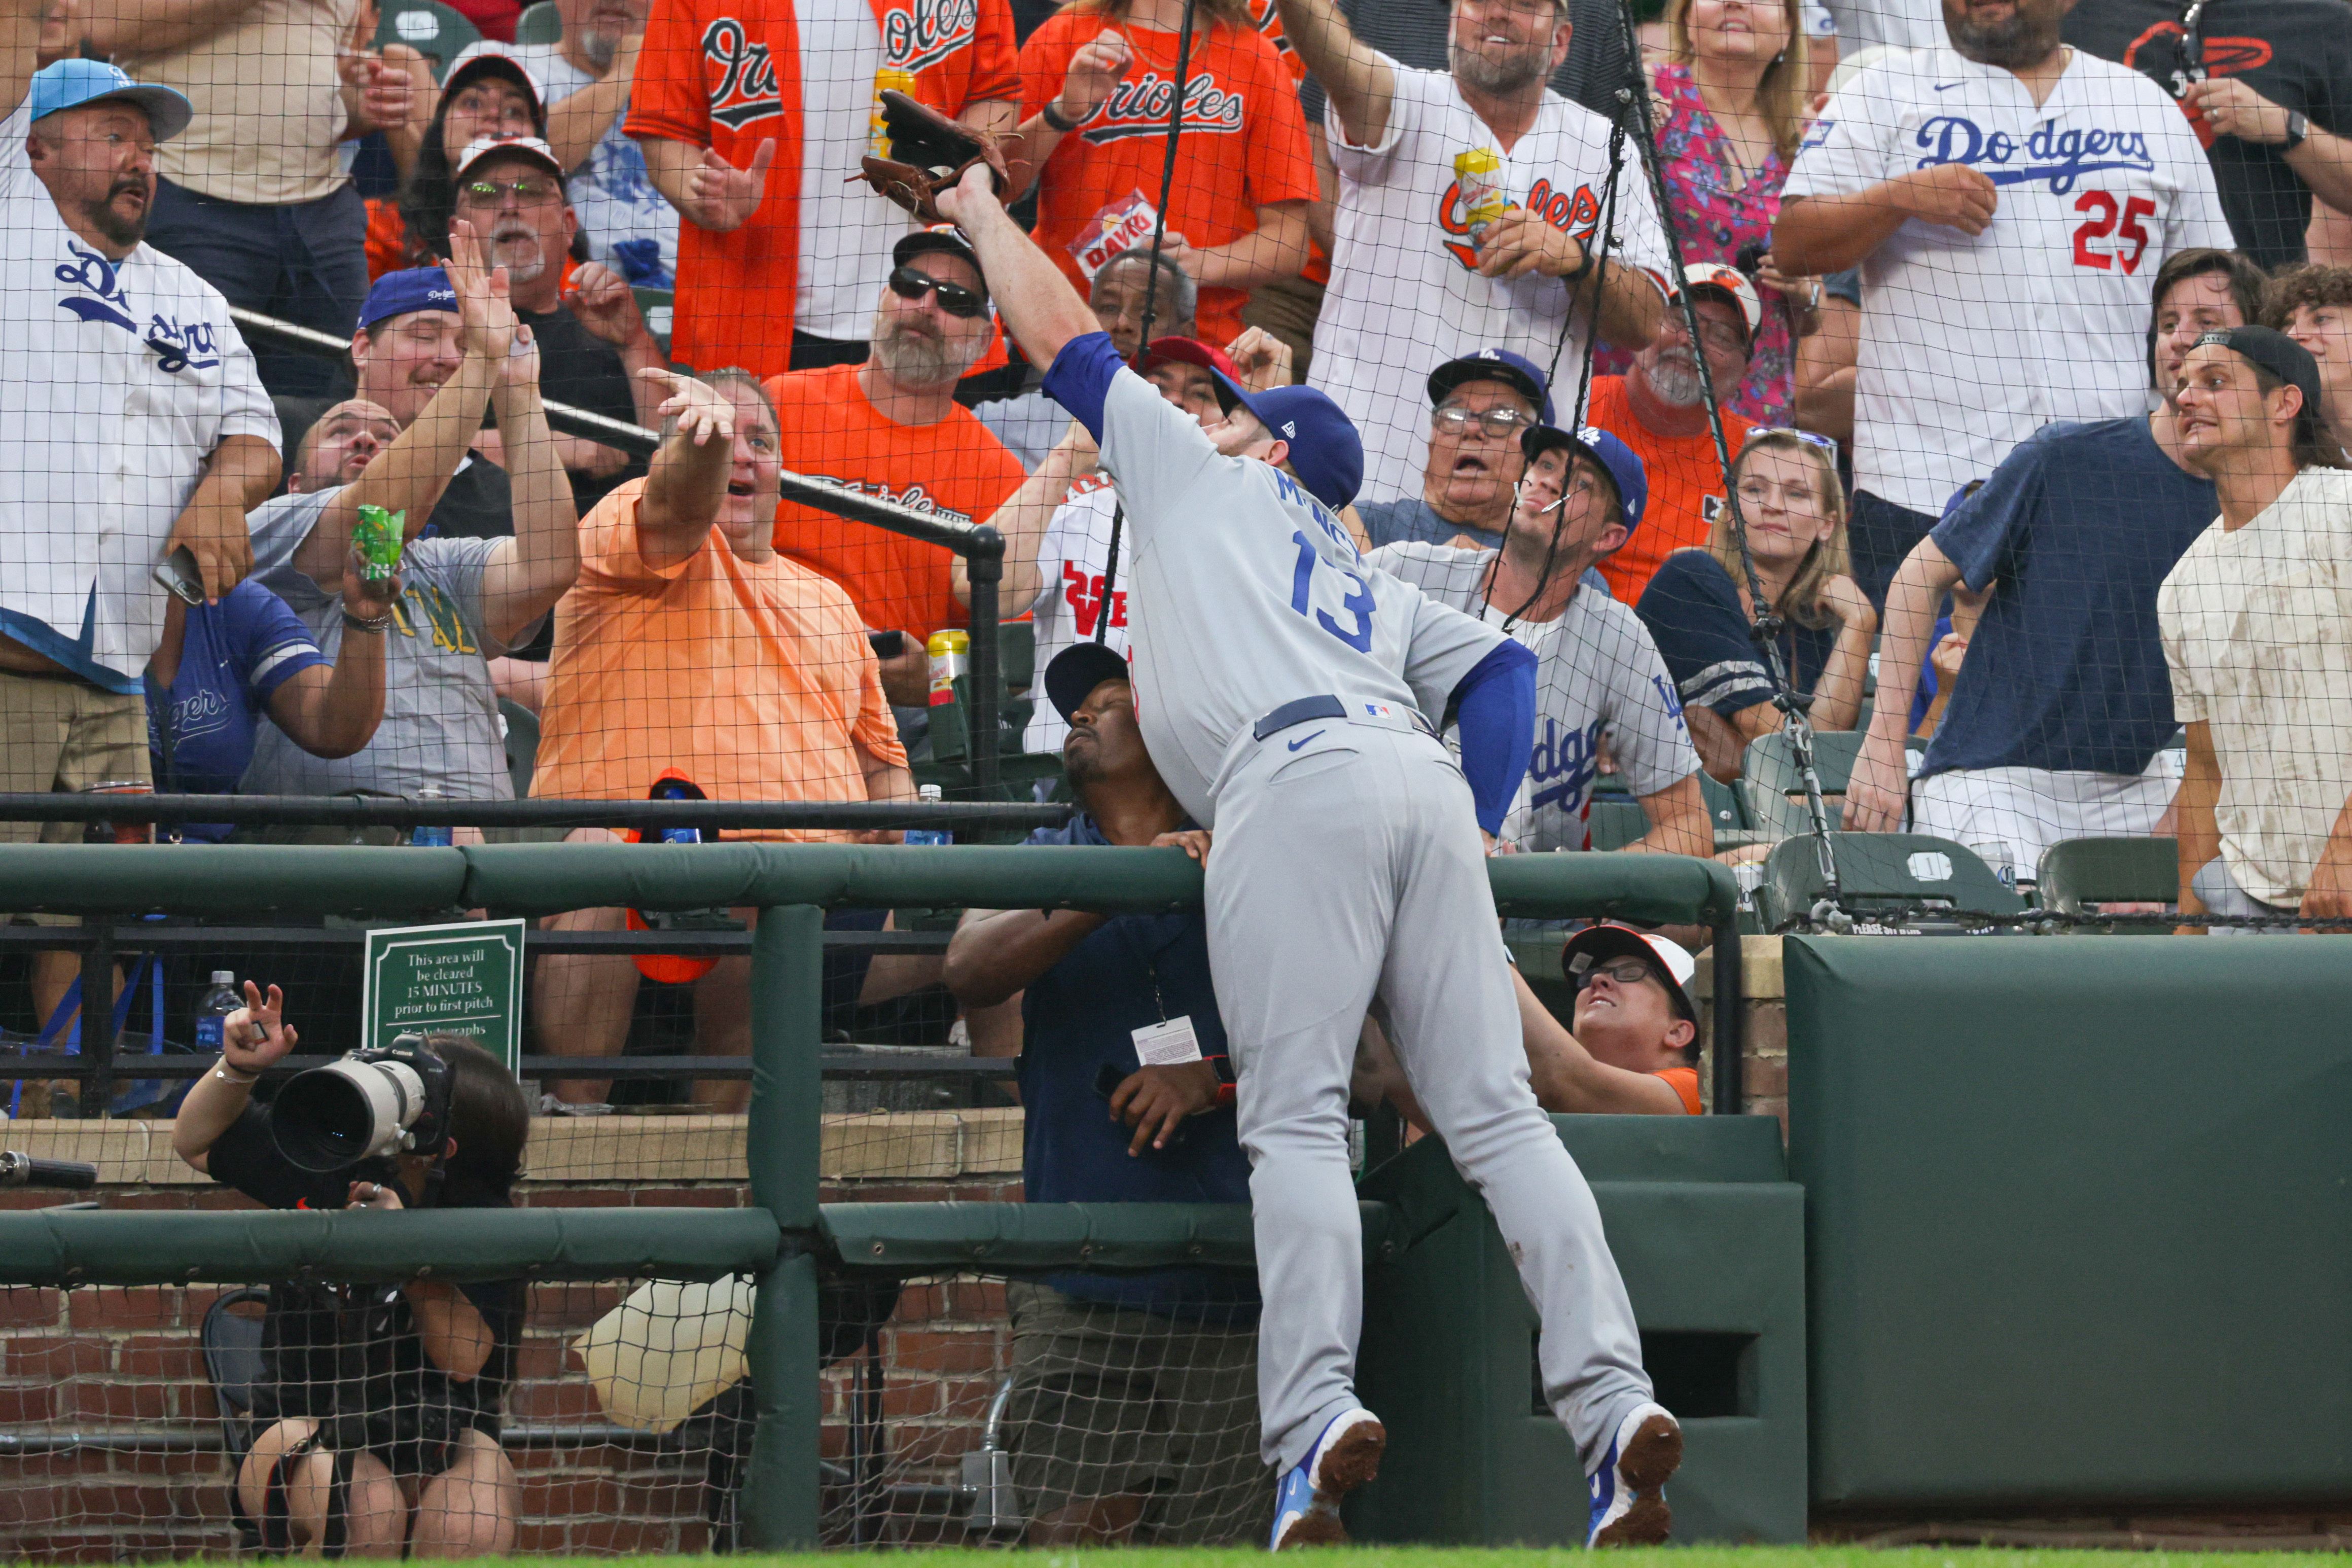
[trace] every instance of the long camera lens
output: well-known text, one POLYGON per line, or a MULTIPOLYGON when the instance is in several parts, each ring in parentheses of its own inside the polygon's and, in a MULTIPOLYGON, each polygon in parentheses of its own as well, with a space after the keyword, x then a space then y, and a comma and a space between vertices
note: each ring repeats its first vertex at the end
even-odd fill
POLYGON ((296 1076, 279 1091, 270 1118, 278 1151, 294 1165, 311 1172, 334 1172, 368 1158, 393 1153, 402 1146, 403 1134, 423 1110, 424 1082, 415 1069, 399 1061, 352 1061, 345 1058, 296 1076))

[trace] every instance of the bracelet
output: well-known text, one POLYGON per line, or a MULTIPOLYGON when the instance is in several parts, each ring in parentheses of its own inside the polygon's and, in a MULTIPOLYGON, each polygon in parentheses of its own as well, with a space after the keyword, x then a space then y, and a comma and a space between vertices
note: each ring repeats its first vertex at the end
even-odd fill
POLYGON ((369 635, 383 636, 393 622, 393 616, 390 610, 373 619, 353 615, 347 607, 342 610, 342 618, 346 626, 369 635))
POLYGON ((224 1082, 242 1087, 250 1087, 259 1081, 261 1074, 242 1075, 232 1070, 228 1066, 224 1056, 215 1064, 212 1076, 224 1082))
POLYGON ((1041 116, 1047 126, 1057 132, 1067 133, 1075 132, 1091 117, 1094 111, 1090 110, 1076 119, 1064 119, 1058 109, 1058 98, 1046 101, 1041 111, 1041 116))

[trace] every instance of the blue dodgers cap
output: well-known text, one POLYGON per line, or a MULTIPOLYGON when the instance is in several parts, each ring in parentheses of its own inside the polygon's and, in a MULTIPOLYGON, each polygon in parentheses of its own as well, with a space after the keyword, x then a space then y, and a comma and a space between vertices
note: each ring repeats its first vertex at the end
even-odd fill
POLYGON ((37 71, 30 81, 28 119, 36 121, 56 112, 105 100, 121 100, 140 105, 148 114, 152 135, 160 142, 182 132, 193 120, 194 110, 189 99, 170 87, 139 83, 119 68, 106 62, 76 58, 58 61, 37 71))
POLYGON ((1524 458, 1530 466, 1546 451, 1562 448, 1589 458, 1600 465, 1609 476, 1616 490, 1625 527, 1630 531, 1637 528, 1646 510, 1648 492, 1645 467, 1641 458, 1615 435, 1597 426, 1583 426, 1574 432, 1549 425, 1533 426, 1522 433, 1521 445, 1524 458))
POLYGON ((364 301, 356 330, 370 331, 387 319, 420 311, 436 310, 457 313, 457 298, 444 268, 437 267, 407 269, 385 274, 372 287, 364 301))
POLYGON ((1228 415, 1236 403, 1249 409, 1272 436, 1289 443, 1288 463, 1309 492, 1336 511, 1351 502, 1361 485, 1364 452, 1360 434, 1348 416, 1325 394, 1306 386, 1288 386, 1251 394, 1224 374, 1216 373, 1221 402, 1228 415))
POLYGON ((1540 420, 1548 425, 1555 418, 1546 375, 1530 360, 1506 349, 1490 348, 1442 363, 1428 378, 1427 387, 1431 406, 1435 407, 1457 386, 1475 380, 1495 380, 1513 387, 1537 405, 1540 420))

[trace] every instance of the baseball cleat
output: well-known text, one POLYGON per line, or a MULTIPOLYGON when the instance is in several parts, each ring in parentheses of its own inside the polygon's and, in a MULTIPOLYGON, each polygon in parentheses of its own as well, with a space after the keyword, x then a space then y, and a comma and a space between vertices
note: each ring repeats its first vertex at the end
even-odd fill
POLYGON ((1345 1543, 1348 1539, 1339 1510, 1341 1498, 1375 1479, 1386 1440, 1385 1428, 1372 1413, 1359 1407, 1333 1418, 1304 1458, 1285 1474, 1277 1489, 1276 1516, 1269 1550, 1345 1543))
POLYGON ((1684 1436, 1674 1416, 1656 1403, 1643 1403, 1622 1419, 1598 1470, 1589 1479, 1591 1505, 1588 1547, 1663 1544, 1668 1539, 1672 1517, 1662 1490, 1681 1462, 1684 1436))

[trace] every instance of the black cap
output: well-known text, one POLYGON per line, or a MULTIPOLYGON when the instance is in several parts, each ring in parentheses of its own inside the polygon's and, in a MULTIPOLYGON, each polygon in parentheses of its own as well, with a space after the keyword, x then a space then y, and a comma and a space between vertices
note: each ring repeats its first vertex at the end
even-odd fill
POLYGON ((2321 404, 2321 382, 2315 359, 2307 350, 2282 332, 2256 324, 2206 332, 2197 340, 2195 346, 2218 345, 2227 348, 2287 384, 2296 387, 2302 395, 2301 416, 2316 426, 2321 404))
POLYGON ((967 263, 980 278, 982 290, 988 289, 985 276, 976 252, 959 228, 942 224, 910 232, 895 243, 892 255, 895 266, 905 266, 919 255, 929 253, 946 253, 959 258, 967 263))
POLYGON ((1101 644, 1089 640, 1077 643, 1056 655, 1049 663, 1044 675, 1046 696, 1066 722, 1096 688, 1107 680, 1129 679, 1128 664, 1122 656, 1101 644))

